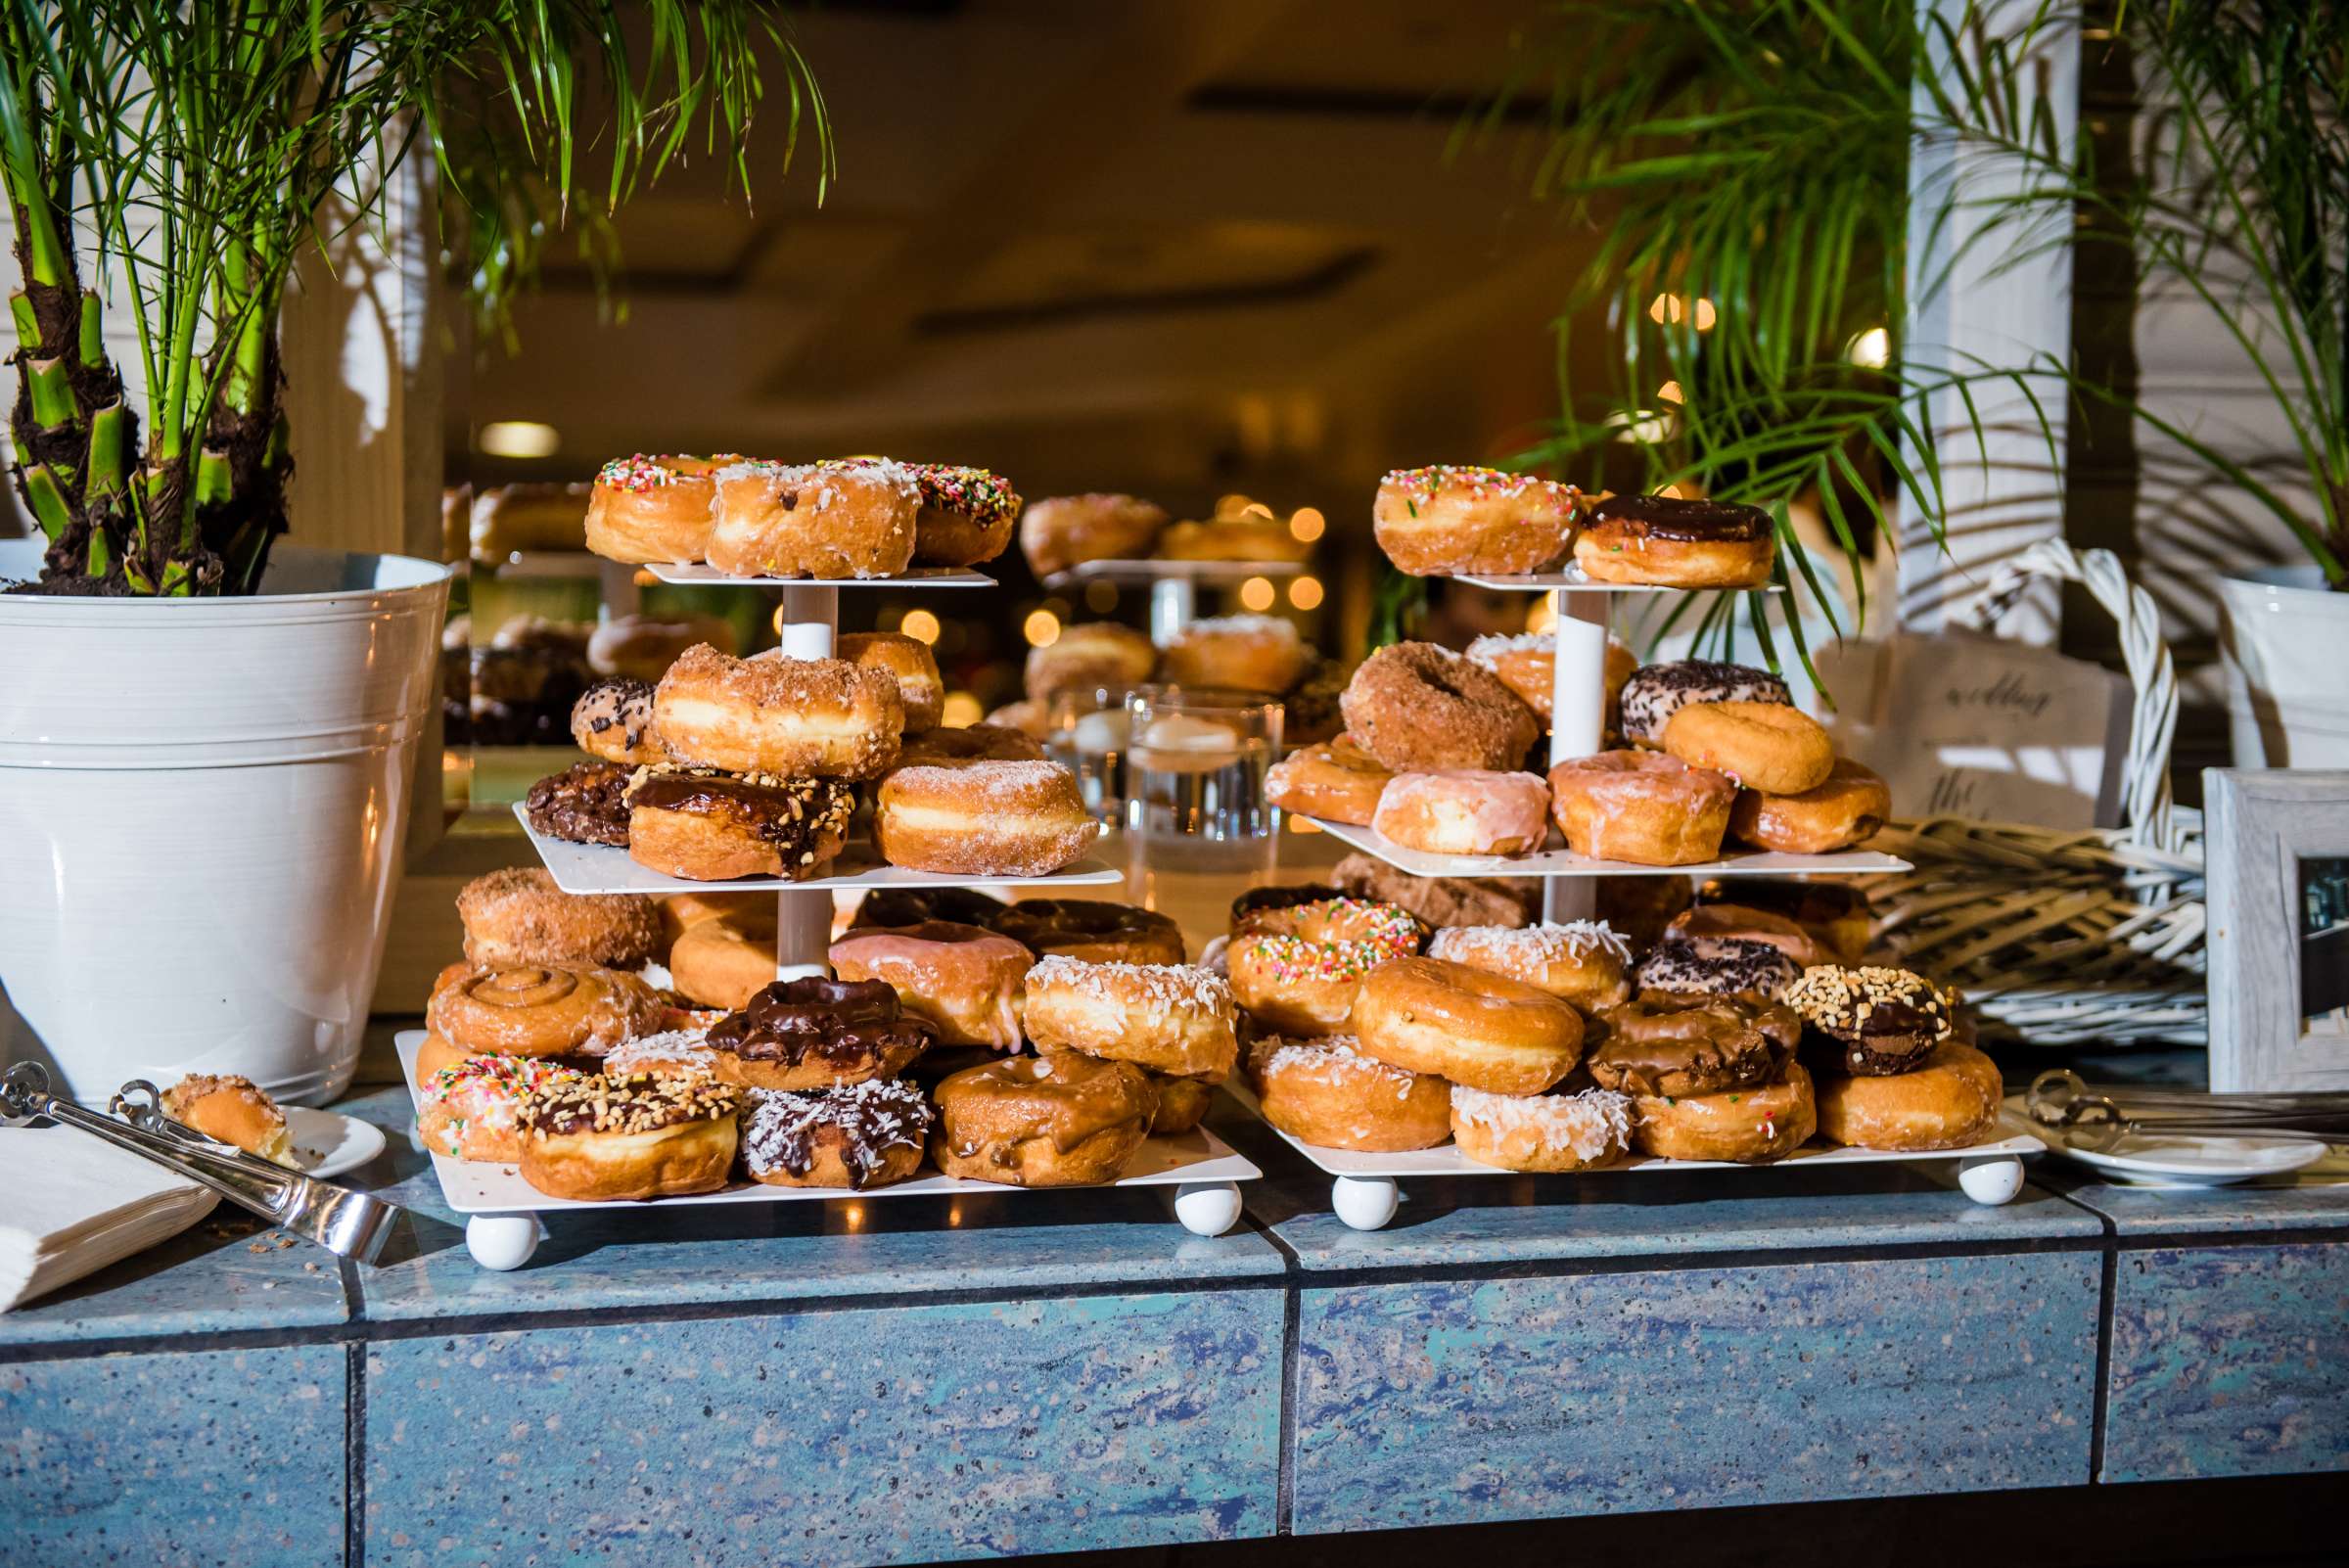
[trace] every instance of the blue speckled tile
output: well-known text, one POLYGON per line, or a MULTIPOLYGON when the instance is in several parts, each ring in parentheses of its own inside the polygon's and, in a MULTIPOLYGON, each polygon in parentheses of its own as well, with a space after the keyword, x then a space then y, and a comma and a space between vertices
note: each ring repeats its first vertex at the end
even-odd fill
POLYGON ((2103 1479, 2123 1482, 2349 1469, 2349 1243, 2126 1252, 2116 1269, 2103 1479))
POLYGON ((1273 1531, 1283 1298, 1275 1289, 816 1314, 383 1342, 368 1350, 366 1525, 370 1568, 439 1562, 456 1543, 467 1560, 740 1565, 900 1562, 1263 1536, 1273 1531))
POLYGON ((2068 1484, 2088 1480, 2099 1287, 2098 1259, 2090 1253, 2038 1254, 1309 1289, 1302 1294, 1293 1522, 1300 1534, 1565 1515, 2068 1484))
POLYGON ((225 1203, 182 1235, 0 1315, 0 1346, 337 1324, 349 1316, 339 1262, 323 1249, 271 1230, 225 1203))
POLYGON ((346 1354, 341 1347, 319 1346, 96 1358, 0 1366, 0 1560, 57 1568, 85 1564, 301 1568, 343 1564, 345 1536, 346 1354))
POLYGON ((2273 1184, 2197 1188, 2168 1188, 2087 1182, 2069 1188, 2067 1196, 2110 1219, 2119 1235, 2225 1233, 2317 1227, 2338 1227, 2349 1233, 2349 1180, 2332 1177, 2273 1184))
POLYGON ((1276 1249, 1243 1224, 1221 1238, 1199 1238, 1180 1229, 1161 1192, 1105 1190, 696 1208, 615 1206, 609 1212, 554 1215, 548 1237, 527 1268, 507 1274, 480 1268, 465 1250, 460 1222, 444 1206, 428 1161, 405 1140, 406 1091, 393 1087, 343 1108, 388 1127, 392 1146, 360 1179, 418 1215, 398 1224, 377 1266, 359 1274, 364 1314, 384 1320, 467 1313, 651 1307, 695 1302, 749 1302, 929 1291, 1009 1290, 1228 1280, 1278 1275, 1284 1266, 1276 1249))

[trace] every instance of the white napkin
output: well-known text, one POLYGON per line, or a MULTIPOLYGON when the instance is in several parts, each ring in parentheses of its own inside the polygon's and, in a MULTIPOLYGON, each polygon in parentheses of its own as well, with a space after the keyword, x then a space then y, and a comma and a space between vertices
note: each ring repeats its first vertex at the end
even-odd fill
POLYGON ((0 1191, 10 1194, 5 1213, 0 1213, 0 1311, 6 1311, 175 1235, 208 1214, 218 1199, 209 1189, 73 1128, 0 1127, 0 1191))

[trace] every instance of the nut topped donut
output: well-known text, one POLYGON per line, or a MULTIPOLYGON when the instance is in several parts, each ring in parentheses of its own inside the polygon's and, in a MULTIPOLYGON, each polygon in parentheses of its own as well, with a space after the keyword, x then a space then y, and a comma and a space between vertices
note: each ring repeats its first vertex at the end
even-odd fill
POLYGON ((665 942, 656 902, 640 895, 573 895, 562 892, 549 871, 534 867, 511 867, 474 878, 459 894, 455 904, 465 932, 464 951, 469 961, 487 966, 545 964, 634 969, 661 951, 665 942))
POLYGON ((1542 1093, 1566 1077, 1582 1056, 1583 1020, 1571 1005, 1532 986, 1444 960, 1412 957, 1390 960, 1363 978, 1351 1018, 1361 1051, 1389 1064, 1499 1094, 1542 1093))
POLYGON ((707 560, 711 566, 731 576, 835 579, 888 576, 902 573, 911 560, 921 492, 913 476, 901 463, 875 459, 852 464, 788 464, 763 460, 736 462, 718 470, 707 560))
POLYGON ((1624 739, 1653 749, 1662 748, 1664 728, 1678 709, 1691 704, 1728 702, 1793 704, 1786 682, 1767 669, 1712 661, 1685 660, 1639 667, 1625 682, 1619 703, 1624 739))
POLYGON ((1566 558, 1580 515, 1581 492, 1573 486, 1528 475, 1473 466, 1439 465, 1390 472, 1381 483, 1373 507, 1374 538, 1400 571, 1416 576, 1455 574, 1523 575, 1550 570, 1566 558))
POLYGON ((1809 969, 1783 992, 1782 1000, 1800 1016, 1803 1024, 1834 1045, 1840 1070, 1854 1076, 1892 1075, 1911 1070, 1952 1036, 1955 1001, 1949 993, 1914 972, 1891 967, 1821 965, 1809 969))
POLYGON ((707 1042, 716 1054, 716 1074, 727 1083, 767 1089, 799 1089, 899 1076, 931 1043, 935 1033, 929 1022, 903 1013, 896 991, 881 981, 856 982, 806 978, 772 983, 708 1031, 707 1042))
POLYGON ((1025 1029, 1042 1052, 1074 1052, 1131 1063, 1165 1075, 1220 1081, 1227 1076, 1237 1056, 1233 992, 1225 981, 1200 966, 1091 963, 1058 954, 1040 958, 1025 977, 1025 1029))
POLYGON ((1345 897, 1250 912, 1235 925, 1224 958, 1237 998, 1261 1028, 1279 1034, 1310 1037, 1343 1033, 1363 978, 1386 961, 1416 954, 1426 931, 1414 917, 1398 906, 1345 897))
POLYGON ((1622 1004, 1632 993, 1627 972, 1632 952, 1628 943, 1603 921, 1543 922, 1524 927, 1467 926, 1439 929, 1429 943, 1428 956, 1494 973, 1531 985, 1589 1012, 1622 1004))
POLYGON ((633 564, 664 563, 681 565, 698 563, 706 557, 712 529, 715 472, 736 459, 732 453, 710 457, 638 455, 607 462, 595 477, 585 514, 586 549, 608 559, 633 564))
POLYGON ((1648 994, 1602 1015, 1603 1037, 1585 1060, 1592 1078, 1603 1086, 1639 1094, 1673 1097, 1715 1093, 1773 1082, 1800 1039, 1800 1024, 1786 1008, 1746 996, 1648 994))
POLYGON ((1658 495, 1613 495, 1593 505, 1583 532, 1574 539, 1573 556, 1586 575, 1596 581, 1696 588, 1751 588, 1769 582, 1774 559, 1775 533, 1771 514, 1758 507, 1658 495))
POLYGON ((1029 505, 1019 524, 1019 541, 1033 571, 1040 579, 1086 561, 1101 559, 1130 559, 1148 556, 1170 516, 1163 508, 1128 495, 1097 493, 1040 499, 1029 505))
POLYGON ((1496 676, 1434 643, 1390 644, 1373 652, 1356 671, 1340 701, 1349 734, 1381 764, 1395 771, 1424 771, 1451 768, 1511 769, 1518 765, 1539 737, 1539 724, 1532 711, 1496 676))
POLYGON ((1100 827, 1085 807, 1073 771, 1049 761, 975 761, 898 766, 884 776, 875 802, 873 845, 890 863, 943 875, 1042 878, 1082 858, 1097 838, 1100 827))
POLYGON ((569 842, 626 847, 629 836, 629 813, 624 795, 632 770, 616 763, 593 760, 576 763, 563 773, 542 778, 532 785, 523 803, 530 825, 536 831, 569 842))
POLYGON ((1086 1185, 1116 1180, 1146 1137, 1160 1096, 1148 1074, 1133 1064, 1070 1052, 1041 1057, 1014 1057, 957 1072, 939 1083, 932 1091, 941 1116, 931 1142, 931 1156, 944 1175, 1029 1187, 1086 1185))
POLYGON ((982 923, 1020 942, 1040 956, 1056 954, 1092 962, 1178 965, 1187 962, 1183 938, 1174 919, 1162 913, 1106 899, 1024 899, 1010 905, 999 904, 982 923))
POLYGON ((548 1084, 529 1092, 517 1116, 523 1136, 519 1173, 532 1186, 555 1197, 588 1201, 632 1200, 714 1191, 725 1185, 736 1156, 738 1090, 709 1080, 645 1076, 619 1078, 598 1074, 575 1083, 548 1084))
POLYGON ((845 661, 762 657, 744 661, 700 644, 680 657, 655 690, 654 735, 682 761, 745 774, 859 779, 877 777, 897 760, 905 712, 896 679, 883 670, 860 668, 845 661))
POLYGON ((754 1180, 770 1185, 865 1189, 907 1179, 916 1173, 937 1113, 918 1086, 900 1080, 881 1079, 820 1088, 786 1091, 753 1090, 742 1121, 741 1151, 745 1168, 754 1180))

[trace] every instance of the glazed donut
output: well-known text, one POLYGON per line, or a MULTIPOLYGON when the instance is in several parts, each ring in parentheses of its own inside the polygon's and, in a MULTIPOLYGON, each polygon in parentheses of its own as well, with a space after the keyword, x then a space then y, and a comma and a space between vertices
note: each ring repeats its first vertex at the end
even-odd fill
POLYGON ((710 1029, 707 1037, 719 1078, 733 1084, 765 1089, 800 1089, 899 1077, 932 1041, 933 1028, 924 1020, 903 1013, 896 992, 886 984, 806 978, 773 982, 710 1029))
POLYGON ((667 1030, 632 1039, 613 1048, 599 1063, 606 1076, 617 1079, 638 1076, 718 1078, 715 1053, 707 1043, 707 1026, 667 1030))
POLYGON ((1603 582, 1723 589, 1761 587, 1771 580, 1776 536, 1770 513, 1757 507, 1659 496, 1615 495, 1598 501, 1574 543, 1573 557, 1588 577, 1603 582))
POLYGON ((1327 743, 1302 747, 1272 764, 1266 781, 1267 802, 1290 812, 1357 825, 1370 825, 1383 790, 1394 775, 1343 733, 1327 743))
POLYGON ((1671 1097, 1711 1094, 1763 1085, 1776 1079, 1801 1038, 1800 1024, 1786 1008, 1749 996, 1650 994, 1602 1015, 1603 1035, 1585 1060, 1592 1079, 1603 1087, 1643 1095, 1671 1097))
POLYGON ((901 729, 908 734, 936 728, 944 706, 944 683, 931 647, 918 639, 894 632, 870 632, 842 634, 836 641, 837 657, 859 668, 884 671, 897 682, 903 714, 901 729))
POLYGON ((427 1005, 427 1030, 467 1055, 535 1056, 601 1055, 629 1038, 660 1030, 663 1005, 655 992, 636 976, 607 969, 531 966, 501 968, 461 962, 441 971, 427 1005))
POLYGON ((1635 977, 1641 993, 1654 992, 1723 995, 1755 995, 1775 1000, 1802 972, 1800 967, 1779 948, 1767 943, 1739 938, 1675 936, 1661 942, 1641 960, 1635 977))
POLYGON ((944 1176, 1030 1187, 1087 1185, 1116 1180, 1144 1141, 1159 1094, 1146 1072, 1128 1062, 1102 1060, 1076 1052, 1042 1057, 1014 1057, 954 1073, 932 1089, 941 1117, 931 1139, 931 1158, 944 1176))
POLYGON ((1508 1171, 1563 1174, 1608 1163, 1629 1153, 1633 1119, 1631 1097, 1599 1086, 1528 1095, 1498 1094, 1455 1084, 1450 1090, 1449 1127, 1459 1152, 1471 1161, 1508 1171))
POLYGON ((875 778, 896 761, 905 715, 897 681, 887 673, 842 661, 764 657, 743 662, 701 644, 678 658, 655 690, 653 734, 678 761, 742 774, 857 779, 875 778))
POLYGON ((1013 729, 1039 742, 1048 738, 1051 732, 1051 722, 1048 706, 1040 700, 1023 698, 995 709, 986 715, 984 721, 987 726, 1013 729))
POLYGON ((704 560, 710 544, 716 472, 736 459, 733 453, 709 458, 675 455, 650 457, 641 454, 606 463, 596 477, 585 509, 585 548, 602 557, 630 564, 693 564, 704 560))
POLYGON ((1640 667, 1626 681, 1620 699, 1621 728, 1626 741, 1660 750, 1665 726, 1681 707, 1711 702, 1769 703, 1791 706, 1792 698, 1783 679, 1766 669, 1711 661, 1686 660, 1640 667))
POLYGON ((1277 695, 1298 684, 1313 657, 1292 622, 1268 615, 1236 615, 1191 621, 1179 628, 1159 652, 1158 678, 1174 684, 1277 695))
POLYGON ((1716 703, 1684 705, 1667 721, 1663 750, 1693 766, 1717 770, 1745 788, 1779 795, 1796 795, 1826 782, 1835 761, 1831 738, 1817 721, 1793 707, 1765 703, 1716 703))
POLYGON ((1236 925, 1224 956, 1234 993, 1259 1027, 1277 1034, 1310 1037, 1344 1033, 1365 976, 1386 962, 1417 953, 1426 932, 1417 920, 1399 906, 1344 898, 1252 912, 1236 925))
POLYGON ((587 663, 600 677, 624 677, 647 684, 658 681, 677 656, 693 645, 707 643, 730 655, 738 650, 733 624, 714 616, 694 616, 678 621, 660 621, 644 615, 625 615, 596 626, 587 643, 587 663))
POLYGON ((1581 514, 1581 492, 1573 486, 1528 475, 1479 467, 1439 465, 1389 472, 1381 482, 1373 506, 1375 541, 1400 571, 1415 576, 1474 574, 1518 576, 1547 571, 1565 560, 1581 514))
POLYGON ((1022 1041, 1021 1011, 1024 979, 1036 957, 1016 940, 975 926, 944 921, 927 921, 900 927, 856 927, 833 943, 827 955, 837 978, 848 981, 880 981, 891 985, 906 1012, 931 1022, 940 1045, 988 1045, 1002 1051, 1017 1051, 1022 1041))
POLYGON ((1817 1130, 1817 1112, 1812 1081, 1800 1063, 1787 1062, 1782 1080, 1758 1086, 1712 1094, 1672 1097, 1635 1095, 1634 1146, 1644 1154, 1674 1160, 1763 1163, 1779 1159, 1799 1148, 1817 1130))
MULTIPOLYGON (((983 468, 918 463, 898 464, 912 476, 918 494, 912 561, 921 565, 967 569, 995 559, 1008 545, 1022 502, 1007 481, 983 468)), ((872 461, 852 458, 850 463, 872 461)))
POLYGON ((671 761, 669 751, 653 736, 654 684, 623 675, 602 679, 587 687, 571 709, 571 732, 575 743, 591 756, 610 762, 632 766, 671 761))
POLYGON ((1298 539, 1287 525, 1267 517, 1246 515, 1200 521, 1177 522, 1168 526, 1158 537, 1155 553, 1159 559, 1235 562, 1281 563, 1304 562, 1312 552, 1311 542, 1298 539))
POLYGON ((1730 939, 1767 944, 1784 953, 1799 970, 1837 961, 1838 954, 1808 928, 1791 918, 1726 902, 1697 905, 1675 917, 1667 929, 1667 936, 1684 940, 1730 939))
POLYGON ((1330 881, 1350 897, 1401 906, 1431 929, 1456 925, 1525 926, 1537 917, 1542 901, 1541 884, 1533 879, 1416 877, 1368 854, 1358 853, 1344 856, 1330 872, 1330 881))
POLYGON ((1073 771, 1052 761, 1025 761, 912 765, 896 768, 883 779, 876 801, 872 832, 875 849, 892 864, 934 873, 966 876, 1040 878, 1082 859, 1096 838, 1100 827, 1086 809, 1073 771))
POLYGON ((1621 1005, 1632 994, 1627 970, 1632 955, 1628 943, 1603 922, 1578 921, 1563 923, 1544 922, 1525 927, 1451 927, 1438 930, 1428 945, 1428 956, 1510 978, 1558 997, 1586 1012, 1621 1005))
POLYGON ((1534 1094, 1549 1088, 1574 1069, 1582 1051, 1582 1019, 1570 1005, 1532 986, 1456 963, 1422 957, 1391 959, 1362 980, 1352 1014, 1360 1050, 1391 1065, 1503 1094, 1534 1094))
POLYGON ((911 560, 920 497, 915 478, 901 463, 874 458, 848 464, 824 463, 796 465, 760 460, 732 463, 718 470, 707 554, 709 565, 729 576, 833 579, 892 576, 903 573, 911 560))
POLYGON ((1233 992, 1227 982, 1197 966, 1095 963, 1056 954, 1039 958, 1024 979, 1024 1023, 1027 1034, 1043 1052, 1074 1052, 1130 1063, 1169 1076, 1221 1081, 1229 1074, 1237 1055, 1233 992))
POLYGON ((660 951, 663 940, 657 904, 640 895, 574 895, 563 893, 547 870, 512 866, 474 879, 458 895, 455 905, 465 933, 464 949, 467 960, 482 966, 565 965, 633 969, 660 951))
POLYGON ((1735 839, 1762 849, 1793 853, 1823 853, 1854 847, 1873 837, 1892 812, 1888 790, 1881 777, 1859 762, 1837 758, 1826 780, 1809 790, 1791 795, 1772 795, 1750 790, 1741 794, 1731 810, 1729 830, 1735 839))
MULTIPOLYGON (((1464 656, 1472 663, 1492 672, 1533 711, 1545 727, 1551 722, 1554 692, 1555 632, 1543 632, 1513 635, 1496 634, 1481 635, 1468 645, 1464 656)), ((1620 728, 1617 716, 1620 694, 1638 667, 1636 657, 1628 646, 1610 632, 1606 642, 1603 663, 1606 721, 1608 729, 1620 728)))
POLYGON ((1146 634, 1114 623, 1101 622, 1066 625, 1051 643, 1030 650, 1023 673, 1027 697, 1046 706, 1063 691, 1128 687, 1148 681, 1157 666, 1159 652, 1146 634))
POLYGON ((469 541, 472 558, 487 565, 502 565, 519 552, 536 550, 573 553, 582 546, 582 520, 592 504, 588 484, 558 483, 519 483, 483 489, 473 503, 469 520, 469 541))
POLYGON ((1214 1098, 1214 1085, 1204 1080, 1149 1074, 1159 1098, 1149 1126, 1150 1136, 1179 1136, 1195 1130, 1202 1121, 1214 1098))
POLYGON ((899 754, 899 764, 906 765, 976 761, 1041 761, 1047 756, 1042 746, 1023 731, 1000 725, 985 723, 961 727, 926 729, 906 736, 899 754))
POLYGON ((799 882, 825 875, 845 844, 855 802, 853 788, 837 779, 752 774, 737 776, 709 769, 667 767, 641 770, 627 786, 629 856, 637 862, 668 875, 699 881, 719 881, 748 876, 770 876, 799 882))
POLYGON ((1429 853, 1473 855, 1515 855, 1541 849, 1548 832, 1549 790, 1541 778, 1531 773, 1446 768, 1433 772, 1397 772, 1383 789, 1371 826, 1394 845, 1429 853))
POLYGON ((1106 900, 1060 899, 1025 899, 1008 905, 998 903, 984 924, 1019 942, 1039 956, 1056 954, 1090 962, 1179 966, 1187 961, 1184 941, 1174 920, 1159 912, 1106 900))
POLYGON ((1775 915, 1812 936, 1830 957, 1821 961, 1860 962, 1871 939, 1874 911, 1865 891, 1842 882, 1744 876, 1706 882, 1695 894, 1702 904, 1732 904, 1752 913, 1775 915))
POLYGON ((745 1169, 753 1180, 769 1185, 867 1189, 907 1179, 917 1172, 937 1113, 919 1087, 900 1080, 868 1080, 857 1084, 793 1091, 754 1091, 742 1120, 741 1148, 745 1169))
POLYGON ((1276 1129, 1310 1145, 1365 1152, 1397 1152, 1434 1147, 1451 1134, 1451 1089, 1442 1079, 1394 1067, 1360 1053, 1353 1037, 1337 1036, 1299 1040, 1270 1036, 1258 1038, 1250 1048, 1247 1073, 1265 1119, 1276 1129))
POLYGON ((1098 559, 1134 559, 1148 556, 1169 516, 1162 508, 1128 495, 1106 493, 1045 498, 1030 504, 1019 523, 1021 548, 1036 577, 1043 578, 1081 563, 1098 559))
POLYGON ((463 1160, 513 1163, 523 1156, 518 1115, 530 1091, 582 1082, 588 1075, 555 1062, 530 1057, 476 1055, 436 1071, 422 1084, 418 1096, 417 1136, 429 1151, 463 1160))
POLYGON ((552 1196, 578 1201, 635 1200, 714 1191, 726 1185, 738 1149, 738 1091, 728 1085, 701 1079, 590 1075, 577 1082, 545 1085, 527 1093, 517 1118, 523 1133, 519 1172, 530 1185, 552 1196))
POLYGON ((1430 643, 1398 643, 1375 650, 1355 672, 1340 701, 1349 733, 1383 765, 1395 771, 1456 768, 1512 769, 1520 764, 1540 734, 1533 712, 1496 676, 1449 651, 1430 643))
MULTIPOLYGON (((851 928, 898 927, 939 920, 998 931, 997 918, 1010 908, 1002 899, 977 890, 949 887, 928 888, 873 888, 856 905, 851 928)), ((1035 944, 1021 940, 1034 950, 1035 944)))
POLYGON ((1710 861, 1719 855, 1736 787, 1724 774, 1660 754, 1620 750, 1561 762, 1548 773, 1554 817, 1572 851, 1591 858, 1648 865, 1678 865, 1710 861))
POLYGON ((1823 1073, 1816 1082, 1818 1130, 1821 1136, 1837 1144, 1883 1150, 1913 1152, 1962 1148, 1982 1140, 1997 1125, 2004 1092, 2002 1074, 1989 1056, 1952 1038, 1941 1043, 1909 1070, 1893 1076, 1850 1076, 1823 1073))
POLYGON ((776 978, 777 910, 773 895, 766 895, 761 908, 699 922, 675 939, 668 958, 672 983, 677 991, 699 1005, 736 1010, 776 978))
POLYGON ((1911 1071, 1952 1037, 1956 998, 1931 982, 1908 970, 1874 966, 1851 968, 1830 964, 1810 968, 1782 992, 1782 1000, 1800 1017, 1805 1028, 1833 1049, 1838 1071, 1851 1076, 1891 1076, 1911 1071))
POLYGON ((610 761, 588 761, 533 783, 524 801, 530 824, 537 832, 568 842, 625 847, 628 841, 628 810, 624 793, 632 771, 610 761))

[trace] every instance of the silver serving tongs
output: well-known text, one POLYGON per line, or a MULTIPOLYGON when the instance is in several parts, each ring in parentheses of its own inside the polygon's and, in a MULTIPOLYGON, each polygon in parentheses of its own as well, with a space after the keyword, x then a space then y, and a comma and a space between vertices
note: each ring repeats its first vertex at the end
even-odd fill
POLYGON ((80 1130, 206 1186, 288 1231, 314 1242, 343 1257, 371 1262, 387 1240, 399 1208, 373 1195, 319 1180, 260 1159, 170 1120, 161 1109, 160 1091, 144 1080, 125 1084, 110 1104, 111 1115, 92 1111, 52 1094, 47 1073, 36 1063, 21 1062, 0 1076, 0 1116, 43 1117, 80 1130))
POLYGON ((2215 1093, 2170 1087, 2091 1085, 2069 1069, 2053 1069, 2037 1076, 2026 1096, 2026 1108, 2035 1125, 2063 1132, 2067 1141, 2092 1152, 2110 1153, 2126 1136, 2173 1134, 2254 1137, 2297 1135, 2329 1141, 2349 1140, 2349 1092, 2215 1093))

